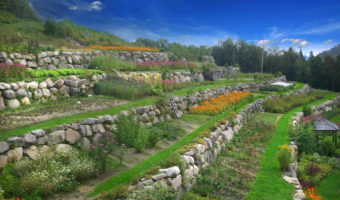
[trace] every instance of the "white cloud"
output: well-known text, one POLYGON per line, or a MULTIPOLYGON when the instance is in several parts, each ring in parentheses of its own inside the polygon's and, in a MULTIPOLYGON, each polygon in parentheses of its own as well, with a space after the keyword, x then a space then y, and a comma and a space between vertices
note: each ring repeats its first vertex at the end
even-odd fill
POLYGON ((90 11, 94 11, 92 10, 98 11, 102 10, 102 7, 103 5, 101 1, 94 1, 88 6, 88 10, 90 11))
POLYGON ((293 45, 300 43, 302 40, 300 39, 293 39, 292 44, 293 45))
POLYGON ((68 9, 71 10, 77 10, 79 8, 76 6, 69 6, 68 9))
POLYGON ((300 49, 301 48, 309 44, 309 42, 305 40, 303 42, 302 40, 299 44, 300 49))
POLYGON ((285 38, 283 39, 279 42, 284 43, 290 40, 289 39, 289 38, 285 38))
POLYGON ((336 23, 331 23, 324 25, 323 25, 316 27, 300 29, 302 31, 299 31, 295 34, 306 35, 315 35, 319 34, 319 35, 335 31, 340 29, 340 22, 334 22, 336 23))
POLYGON ((270 40, 266 39, 267 40, 261 40, 257 42, 258 45, 263 46, 267 46, 269 44, 270 40))
POLYGON ((324 41, 323 44, 328 44, 333 42, 333 40, 329 40, 331 39, 324 41))

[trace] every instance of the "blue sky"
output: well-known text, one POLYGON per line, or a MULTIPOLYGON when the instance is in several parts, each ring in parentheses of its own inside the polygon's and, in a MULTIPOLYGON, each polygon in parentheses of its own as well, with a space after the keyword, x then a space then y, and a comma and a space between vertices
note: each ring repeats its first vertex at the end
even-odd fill
POLYGON ((240 38, 248 42, 269 47, 277 44, 280 48, 287 48, 291 46, 297 49, 301 47, 306 55, 312 50, 316 53, 329 49, 336 44, 340 43, 340 0, 287 0, 283 1, 269 0, 258 1, 254 0, 218 0, 90 0, 29 0, 32 6, 42 18, 52 18, 56 20, 70 19, 76 24, 87 26, 100 31, 116 34, 126 40, 133 41, 138 37, 154 39, 163 38, 167 39, 171 42, 178 42, 188 45, 216 45, 219 40, 225 40, 228 36, 235 40, 240 38))

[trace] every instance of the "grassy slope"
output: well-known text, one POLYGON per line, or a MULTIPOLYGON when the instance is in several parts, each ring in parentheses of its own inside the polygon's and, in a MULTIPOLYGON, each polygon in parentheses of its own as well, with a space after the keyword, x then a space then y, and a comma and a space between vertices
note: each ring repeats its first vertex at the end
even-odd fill
POLYGON ((323 199, 330 200, 336 200, 340 199, 340 171, 337 171, 322 181, 318 187, 318 191, 323 199))
MULTIPOLYGON (((25 39, 37 41, 42 44, 50 44, 58 48, 65 47, 71 48, 75 48, 80 47, 67 40, 67 38, 56 38, 52 36, 46 35, 44 32, 44 24, 36 21, 26 20, 19 19, 7 12, 0 10, 0 25, 1 35, 5 34, 7 36, 20 36, 25 39)), ((86 27, 67 23, 68 26, 72 33, 70 39, 78 42, 82 45, 113 45, 127 45, 129 43, 118 37, 112 34, 102 33, 86 27)))
MULTIPOLYGON (((256 180, 253 184, 251 191, 247 195, 246 199, 252 200, 259 199, 263 200, 266 199, 270 200, 275 199, 292 199, 292 195, 294 191, 293 186, 287 183, 282 179, 278 161, 276 155, 279 148, 278 146, 283 144, 287 144, 289 141, 288 128, 291 117, 297 112, 301 111, 303 107, 298 107, 288 112, 282 116, 277 125, 276 132, 271 142, 266 149, 263 157, 261 166, 257 174, 256 180)), ((336 94, 332 93, 327 95, 321 100, 316 101, 307 105, 311 106, 319 104, 327 100, 336 98, 336 94)))
MULTIPOLYGON (((212 120, 209 120, 197 129, 188 135, 180 141, 176 143, 167 149, 164 150, 147 159, 135 166, 115 176, 96 186, 94 190, 88 195, 92 196, 101 192, 109 190, 119 185, 127 184, 132 181, 133 177, 152 167, 156 166, 162 161, 168 157, 174 152, 181 147, 187 144, 192 140, 200 133, 207 128, 212 125, 212 120)), ((234 109, 230 109, 216 116, 215 121, 217 121, 221 119, 232 112, 234 109)), ((238 111, 244 107, 249 103, 257 98, 240 103, 237 107, 238 111)))

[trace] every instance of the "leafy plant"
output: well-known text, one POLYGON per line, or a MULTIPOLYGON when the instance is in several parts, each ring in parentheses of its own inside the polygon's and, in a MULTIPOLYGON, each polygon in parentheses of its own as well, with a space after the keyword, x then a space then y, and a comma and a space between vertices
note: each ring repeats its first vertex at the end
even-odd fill
POLYGON ((329 156, 333 156, 336 152, 336 147, 334 143, 333 143, 331 138, 326 138, 320 142, 321 149, 321 153, 323 153, 325 155, 329 156))
POLYGON ((291 146, 290 148, 287 144, 285 145, 280 145, 279 148, 280 148, 278 152, 277 151, 277 156, 279 161, 280 167, 282 170, 286 170, 288 169, 290 164, 292 160, 292 156, 291 155, 292 151, 291 146))
POLYGON ((144 189, 135 191, 133 194, 129 195, 128 199, 135 199, 140 200, 140 199, 159 200, 176 200, 178 195, 176 191, 169 186, 163 186, 160 184, 155 184, 157 185, 153 185, 152 189, 144 189))
POLYGON ((312 110, 310 106, 303 106, 303 112, 305 117, 310 116, 312 114, 312 110))
POLYGON ((27 69, 27 67, 23 65, 19 64, 12 64, 4 63, 0 63, 0 81, 6 82, 13 79, 19 79, 19 80, 23 78, 24 74, 27 69))
POLYGON ((91 146, 92 150, 91 153, 93 157, 100 165, 101 169, 105 171, 107 168, 107 162, 110 155, 114 152, 116 148, 113 134, 108 131, 107 131, 101 135, 100 136, 98 139, 99 144, 94 144, 91 146))

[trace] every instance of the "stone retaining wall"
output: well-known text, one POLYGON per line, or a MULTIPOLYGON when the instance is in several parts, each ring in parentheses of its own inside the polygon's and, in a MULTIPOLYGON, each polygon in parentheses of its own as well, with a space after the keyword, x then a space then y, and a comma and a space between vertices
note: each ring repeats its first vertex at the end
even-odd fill
POLYGON ((120 51, 122 52, 112 51, 82 51, 70 52, 52 51, 47 52, 41 52, 36 55, 32 54, 16 53, 12 53, 8 54, 4 52, 0 52, 0 62, 7 63, 16 63, 25 65, 31 68, 51 69, 62 68, 86 68, 91 59, 99 55, 112 55, 122 60, 130 62, 158 61, 169 61, 167 53, 153 52, 128 52, 120 51))
POLYGON ((27 82, 23 81, 12 83, 4 83, 0 82, 0 110, 8 108, 17 108, 24 105, 28 105, 32 103, 38 103, 49 99, 56 100, 58 96, 76 96, 82 94, 87 94, 92 93, 92 89, 95 82, 102 80, 107 78, 105 74, 90 76, 90 79, 81 79, 75 76, 70 76, 66 79, 60 79, 53 81, 49 78, 44 81, 39 82, 35 81, 27 82))
MULTIPOLYGON (((44 148, 47 146, 56 145, 58 146, 77 145, 84 150, 89 150, 91 144, 97 144, 102 135, 106 131, 112 131, 114 128, 114 122, 117 116, 118 115, 107 115, 94 118, 89 118, 78 123, 60 125, 48 130, 35 130, 25 134, 24 136, 16 136, 8 138, 7 141, 0 141, 0 168, 9 162, 19 161, 24 155, 34 160, 40 148, 44 148)), ((252 89, 257 89, 264 85, 281 80, 281 81, 285 80, 285 76, 261 83, 250 83, 218 88, 214 89, 210 89, 192 94, 174 98, 174 104, 180 113, 187 112, 188 107, 203 100, 207 100, 216 96, 238 90, 238 91, 252 89)), ((165 109, 152 105, 139 107, 120 112, 122 114, 128 115, 132 114, 134 119, 138 120, 142 124, 148 126, 174 117, 172 110, 169 99, 166 99, 165 109)), ((245 109, 253 109, 258 106, 260 100, 252 105, 250 105, 245 109)), ((241 114, 239 118, 235 120, 238 122, 244 119, 244 114, 241 114)), ((228 129, 226 129, 225 136, 226 138, 228 135, 228 129)))

